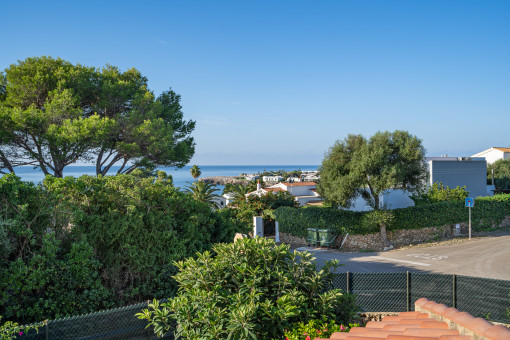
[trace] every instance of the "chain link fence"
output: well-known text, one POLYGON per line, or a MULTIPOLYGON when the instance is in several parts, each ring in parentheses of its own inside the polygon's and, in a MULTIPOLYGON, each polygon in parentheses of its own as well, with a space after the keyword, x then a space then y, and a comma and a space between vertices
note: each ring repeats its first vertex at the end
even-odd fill
MULTIPOLYGON (((37 331, 31 330, 19 338, 26 339, 49 340, 67 340, 78 339, 82 340, 103 339, 131 339, 136 340, 159 339, 155 336, 152 328, 146 328, 148 321, 138 319, 135 314, 148 307, 148 302, 138 304, 120 308, 67 318, 54 320, 49 321, 37 331)), ((163 339, 173 339, 172 334, 168 334, 163 339)))
POLYGON ((356 300, 364 312, 391 312, 414 311, 414 301, 423 297, 469 313, 476 317, 486 318, 496 322, 509 323, 510 319, 509 311, 510 307, 510 281, 464 276, 456 275, 402 272, 396 273, 346 273, 337 274, 333 281, 333 287, 356 295, 356 300))
MULTIPOLYGON (((337 288, 356 295, 356 300, 364 312, 397 312, 414 310, 414 301, 423 297, 454 307, 478 317, 485 317, 492 321, 509 323, 508 309, 510 305, 510 281, 442 274, 414 273, 409 272, 393 273, 354 273, 348 272, 338 274, 334 277, 332 288, 337 288)), ((79 316, 49 321, 36 332, 32 330, 20 338, 26 339, 55 340, 79 339, 83 340, 100 339, 156 339, 151 328, 146 329, 147 321, 138 319, 134 315, 147 307, 148 302, 140 304, 79 316)), ((165 339, 174 339, 170 333, 165 339)))

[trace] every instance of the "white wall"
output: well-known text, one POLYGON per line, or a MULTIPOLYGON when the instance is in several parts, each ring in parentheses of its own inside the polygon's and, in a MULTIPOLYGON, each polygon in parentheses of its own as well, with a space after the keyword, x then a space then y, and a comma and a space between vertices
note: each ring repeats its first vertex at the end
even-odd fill
MULTIPOLYGON (((387 209, 394 209, 403 208, 411 206, 414 206, 414 202, 409 197, 409 193, 406 192, 400 189, 389 189, 379 195, 381 206, 387 209)), ((373 210, 371 206, 369 206, 363 198, 359 197, 353 201, 353 205, 347 210, 358 211, 369 211, 373 210)))
POLYGON ((314 185, 312 186, 291 186, 287 187, 287 190, 294 196, 299 196, 314 195, 314 193, 309 190, 314 189, 317 187, 314 185))

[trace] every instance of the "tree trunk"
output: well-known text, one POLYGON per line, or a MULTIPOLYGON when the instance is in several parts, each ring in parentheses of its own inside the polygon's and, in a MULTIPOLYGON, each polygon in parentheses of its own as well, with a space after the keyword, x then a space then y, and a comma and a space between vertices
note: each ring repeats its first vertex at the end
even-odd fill
POLYGON ((381 240, 385 247, 384 251, 385 250, 388 250, 393 248, 392 244, 391 244, 387 238, 386 228, 386 224, 385 223, 381 223, 380 226, 381 240))

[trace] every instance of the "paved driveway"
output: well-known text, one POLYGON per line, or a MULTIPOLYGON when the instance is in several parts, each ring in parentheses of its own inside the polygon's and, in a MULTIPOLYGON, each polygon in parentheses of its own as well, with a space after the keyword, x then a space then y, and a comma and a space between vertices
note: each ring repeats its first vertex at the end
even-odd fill
MULTIPOLYGON (((320 264, 329 259, 337 259, 345 265, 339 268, 337 272, 392 272, 413 271, 464 275, 497 279, 510 280, 510 235, 490 237, 482 237, 459 243, 427 247, 413 247, 405 249, 385 252, 363 253, 346 253, 330 250, 311 250, 312 248, 305 249, 312 251, 320 264)), ((305 248, 298 248, 303 251, 305 248)))

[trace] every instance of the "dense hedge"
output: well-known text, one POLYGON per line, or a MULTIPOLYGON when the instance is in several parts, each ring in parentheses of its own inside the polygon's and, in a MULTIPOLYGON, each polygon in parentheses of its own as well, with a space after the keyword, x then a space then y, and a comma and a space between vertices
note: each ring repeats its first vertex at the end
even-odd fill
MULTIPOLYGON (((305 237, 307 228, 325 228, 332 229, 340 233, 345 230, 352 234, 363 234, 379 232, 378 226, 370 222, 369 216, 370 212, 355 212, 323 207, 309 207, 297 209, 282 207, 275 210, 275 217, 279 224, 281 232, 288 233, 295 236, 305 237)), ((464 205, 464 201, 438 203, 392 210, 393 218, 388 225, 388 230, 414 229, 468 222, 468 210, 464 205)), ((500 223, 506 216, 510 216, 510 194, 491 197, 476 198, 475 206, 472 210, 472 224, 475 231, 487 229, 500 223)))
POLYGON ((214 243, 231 241, 235 232, 235 226, 225 214, 212 211, 207 204, 193 200, 190 195, 178 191, 169 182, 129 175, 98 177, 85 176, 78 178, 69 177, 62 179, 47 177, 42 186, 24 182, 11 174, 0 178, 0 288, 0 314, 6 319, 25 323, 95 311, 156 298, 173 296, 178 286, 172 277, 177 271, 173 263, 211 248, 214 243))

